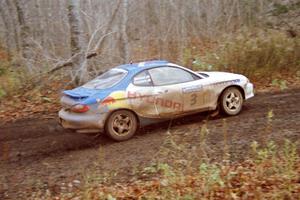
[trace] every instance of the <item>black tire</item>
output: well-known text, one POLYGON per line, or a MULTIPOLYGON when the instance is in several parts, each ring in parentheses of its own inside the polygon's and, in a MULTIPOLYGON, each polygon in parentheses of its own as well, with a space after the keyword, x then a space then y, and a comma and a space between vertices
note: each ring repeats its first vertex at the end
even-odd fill
POLYGON ((231 116, 239 114, 241 112, 243 104, 243 96, 239 89, 235 87, 230 87, 226 89, 225 89, 222 94, 220 100, 220 107, 223 113, 231 116))
POLYGON ((106 122, 105 127, 105 131, 108 136, 114 140, 118 141, 122 141, 130 139, 136 132, 138 127, 138 123, 137 118, 133 112, 126 110, 119 110, 117 111, 116 111, 111 114, 106 122))

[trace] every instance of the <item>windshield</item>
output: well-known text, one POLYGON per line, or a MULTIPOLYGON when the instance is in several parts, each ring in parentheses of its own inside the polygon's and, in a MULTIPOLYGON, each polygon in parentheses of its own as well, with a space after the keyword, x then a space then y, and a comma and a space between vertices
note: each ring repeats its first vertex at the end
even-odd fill
POLYGON ((111 87, 117 84, 118 83, 126 76, 127 72, 127 71, 122 69, 118 69, 114 68, 106 72, 94 79, 83 85, 82 87, 90 89, 106 89, 111 87))

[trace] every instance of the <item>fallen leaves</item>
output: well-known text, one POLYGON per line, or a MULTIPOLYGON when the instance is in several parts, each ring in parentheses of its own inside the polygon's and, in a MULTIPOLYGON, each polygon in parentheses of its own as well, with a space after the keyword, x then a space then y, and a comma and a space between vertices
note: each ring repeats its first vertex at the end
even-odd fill
POLYGON ((51 85, 46 85, 41 88, 30 90, 22 94, 18 94, 1 100, 0 109, 0 124, 4 124, 9 122, 13 122, 17 120, 23 119, 34 118, 39 118, 48 119, 55 118, 60 108, 60 102, 59 104, 60 94, 58 88, 62 88, 62 86, 56 83, 51 83, 51 85))
POLYGON ((265 166, 255 165, 250 165, 243 163, 241 163, 246 165, 235 164, 227 167, 229 168, 224 170, 228 173, 235 174, 232 178, 224 179, 226 181, 224 186, 216 184, 212 185, 208 190, 204 188, 207 185, 206 178, 198 174, 194 174, 183 176, 179 176, 171 182, 163 178, 159 180, 148 181, 123 184, 118 184, 111 186, 101 185, 90 190, 91 196, 89 197, 95 197, 101 194, 103 198, 113 197, 116 199, 145 199, 153 197, 153 198, 158 199, 173 198, 170 196, 179 197, 184 197, 191 196, 191 199, 238 199, 271 199, 285 197, 288 199, 296 199, 300 193, 300 186, 299 181, 300 169, 298 165, 298 177, 294 177, 287 182, 285 178, 276 174, 269 176, 260 176, 258 169, 265 166))
POLYGON ((281 167, 287 164, 285 158, 280 157, 280 151, 278 156, 268 158, 261 162, 257 162, 255 158, 235 163, 209 163, 205 164, 206 168, 201 168, 206 172, 194 170, 187 174, 183 173, 180 169, 174 168, 167 168, 173 173, 155 174, 154 172, 152 179, 144 180, 139 178, 135 181, 124 183, 125 182, 111 184, 103 183, 99 183, 93 186, 88 185, 82 189, 72 192, 69 196, 64 194, 60 194, 54 198, 63 200, 87 198, 88 199, 120 199, 124 200, 139 199, 217 199, 215 200, 231 199, 299 199, 300 191, 300 172, 299 155, 293 163, 289 163, 292 168, 281 171, 281 167), (216 180, 211 178, 217 171, 220 176, 216 180))

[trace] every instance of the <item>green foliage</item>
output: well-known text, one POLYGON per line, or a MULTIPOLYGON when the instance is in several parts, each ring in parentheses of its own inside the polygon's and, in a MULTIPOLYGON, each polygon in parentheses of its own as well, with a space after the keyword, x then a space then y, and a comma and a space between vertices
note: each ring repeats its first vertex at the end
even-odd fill
POLYGON ((193 67, 197 69, 205 71, 209 71, 213 70, 213 66, 210 64, 203 61, 198 57, 197 56, 193 62, 193 67))
POLYGON ((273 79, 272 81, 272 85, 278 87, 282 90, 284 90, 288 88, 285 80, 273 79))
POLYGON ((9 67, 9 62, 7 61, 1 61, 0 59, 0 76, 6 75, 5 74, 7 71, 9 67))
POLYGON ((205 179, 205 181, 207 188, 206 188, 207 190, 214 185, 217 184, 222 187, 224 186, 224 182, 222 178, 221 177, 221 171, 220 167, 215 164, 206 163, 202 163, 199 168, 199 175, 205 179))
POLYGON ((254 141, 251 145, 252 149, 255 154, 255 156, 256 162, 260 163, 264 162, 269 159, 273 158, 276 154, 277 147, 273 141, 270 141, 265 148, 259 148, 259 147, 258 143, 254 141))
POLYGON ((143 169, 143 173, 152 174, 157 173, 161 173, 163 176, 170 177, 174 176, 174 173, 171 166, 170 166, 166 163, 157 163, 159 164, 154 164, 150 166, 143 169))
POLYGON ((183 196, 182 199, 183 200, 192 200, 197 199, 191 194, 187 194, 183 196))
MULTIPOLYGON (((210 64, 201 59, 200 56, 196 55, 193 55, 191 49, 189 48, 185 48, 183 54, 183 65, 188 66, 189 66, 189 62, 193 61, 192 62, 192 67, 193 69, 205 71, 209 71, 213 70, 213 66, 210 64)), ((215 54, 214 54, 216 57, 218 59, 217 55, 215 54)))
POLYGON ((274 4, 274 9, 272 10, 272 14, 276 16, 289 12, 289 7, 286 5, 281 4, 277 3, 274 4))
POLYGON ((0 67, 0 76, 4 75, 6 71, 6 69, 1 66, 0 67))
POLYGON ((107 200, 116 200, 115 196, 114 198, 110 193, 107 197, 107 200))
POLYGON ((172 169, 168 164, 164 163, 160 164, 158 164, 158 171, 162 171, 165 176, 170 177, 174 176, 175 175, 172 169))
POLYGON ((255 141, 251 144, 254 154, 251 159, 246 161, 242 164, 233 164, 225 165, 208 162, 202 162, 199 167, 198 171, 194 171, 191 175, 182 173, 182 171, 165 163, 153 165, 145 171, 157 172, 161 171, 163 176, 153 182, 147 182, 139 181, 132 185, 128 184, 118 188, 108 186, 101 190, 97 190, 89 191, 89 195, 83 197, 90 197, 96 194, 105 199, 128 199, 125 197, 130 197, 134 199, 174 199, 178 200, 207 199, 245 199, 249 194, 256 199, 282 199, 285 197, 290 197, 287 199, 293 199, 295 191, 298 191, 297 180, 297 165, 299 162, 299 156, 297 152, 297 144, 286 139, 282 147, 271 141, 265 146, 261 146, 255 141), (259 189, 264 186, 264 190, 259 189))
MULTIPOLYGON (((279 32, 270 30, 252 32, 247 29, 245 29, 236 34, 226 37, 221 41, 219 43, 218 48, 206 53, 205 55, 191 55, 191 57, 196 57, 196 63, 194 66, 201 70, 214 69, 214 70, 227 71, 241 73, 251 78, 263 77, 272 80, 274 79, 272 77, 279 73, 295 73, 300 70, 300 37, 290 38, 286 34, 279 32), (210 65, 206 64, 210 62, 210 65)), ((285 88, 285 83, 281 81, 281 86, 285 88)))
MULTIPOLYGON (((256 163, 258 167, 256 168, 257 172, 261 174, 261 176, 272 176, 283 177, 283 184, 287 189, 290 194, 293 188, 292 182, 294 178, 298 176, 297 168, 299 161, 299 156, 297 152, 297 142, 294 143, 286 139, 282 147, 277 146, 272 140, 264 147, 259 147, 258 142, 254 141, 251 146, 254 153, 254 158, 253 158, 256 163)), ((282 193, 278 192, 277 196, 280 196, 282 193)))
POLYGON ((1 87, 0 90, 0 99, 4 97, 6 94, 5 89, 4 91, 1 87))
MULTIPOLYGON (((182 200, 205 199, 245 199, 249 198, 254 199, 293 199, 297 196, 296 192, 299 191, 298 176, 299 178, 298 170, 299 156, 297 150, 297 144, 285 139, 283 146, 271 141, 264 145, 254 141, 251 145, 253 152, 251 157, 243 162, 239 163, 218 163, 207 161, 202 161, 194 171, 189 169, 195 166, 188 165, 183 169, 174 164, 176 161, 170 164, 160 162, 154 163, 142 170, 142 174, 147 173, 151 173, 156 178, 151 181, 138 180, 133 183, 120 183, 112 185, 107 185, 108 182, 101 180, 96 180, 94 175, 92 176, 93 184, 86 184, 83 190, 78 192, 60 195, 60 199, 69 199, 75 197, 79 199, 169 199, 182 200), (93 185, 98 183, 98 187, 93 185)), ((201 138, 200 145, 204 145, 209 131, 205 123, 198 132, 201 138)), ((267 119, 271 124, 274 114, 271 109, 267 114, 267 119)), ((168 147, 173 148, 173 144, 168 143, 168 147)), ((178 153, 171 151, 167 153, 178 153)), ((104 176, 112 176, 108 174, 104 176)), ((48 199, 52 199, 50 195, 48 199)))
POLYGON ((290 179, 296 176, 297 174, 298 173, 293 170, 296 167, 299 162, 299 156, 297 152, 297 143, 293 143, 289 140, 286 139, 283 147, 283 151, 281 153, 281 157, 283 160, 282 165, 278 166, 281 167, 281 171, 286 173, 290 179))
POLYGON ((189 48, 185 48, 183 51, 183 65, 187 66, 188 64, 189 66, 189 63, 193 58, 192 50, 189 48))
POLYGON ((152 165, 147 167, 146 166, 143 170, 143 173, 151 174, 159 172, 158 171, 157 166, 156 165, 152 165))
POLYGON ((296 10, 300 8, 300 2, 298 1, 299 2, 288 4, 274 3, 273 8, 271 11, 271 14, 274 16, 278 16, 282 14, 288 13, 289 11, 296 10))
POLYGON ((11 95, 16 93, 22 84, 23 85, 25 82, 25 73, 20 69, 22 68, 17 68, 18 65, 16 60, 11 60, 13 61, 0 61, 0 84, 1 82, 0 89, 0 99, 6 96, 11 95))
POLYGON ((6 74, 1 77, 0 78, 1 83, 0 90, 0 99, 8 95, 14 94, 16 90, 20 87, 21 83, 21 81, 18 74, 14 72, 7 72, 6 74))

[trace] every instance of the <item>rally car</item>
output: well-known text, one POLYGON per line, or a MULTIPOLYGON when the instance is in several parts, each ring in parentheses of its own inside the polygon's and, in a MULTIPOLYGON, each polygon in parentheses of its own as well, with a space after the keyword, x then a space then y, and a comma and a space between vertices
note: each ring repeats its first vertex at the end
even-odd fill
POLYGON ((162 60, 150 61, 121 65, 111 69, 87 83, 74 89, 63 91, 63 95, 61 99, 62 108, 59 112, 60 124, 67 129, 72 129, 82 133, 93 132, 104 132, 114 140, 121 141, 131 138, 137 131, 139 127, 162 120, 166 120, 198 112, 220 109, 224 113, 228 115, 237 115, 241 110, 244 101, 254 96, 253 85, 245 76, 237 74, 222 72, 196 72, 178 65, 162 60))

